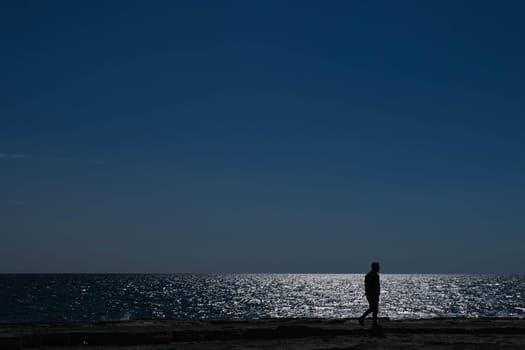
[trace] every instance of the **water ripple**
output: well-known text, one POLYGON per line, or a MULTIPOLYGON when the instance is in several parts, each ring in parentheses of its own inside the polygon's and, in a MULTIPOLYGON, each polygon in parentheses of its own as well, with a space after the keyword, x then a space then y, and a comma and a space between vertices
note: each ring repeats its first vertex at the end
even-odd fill
MULTIPOLYGON (((336 318, 357 317, 368 307, 363 292, 363 275, 323 274, 216 274, 212 275, 178 274, 174 275, 0 275, 0 322, 129 320, 134 319, 251 319, 271 317, 309 317, 336 318)), ((469 275, 382 275, 382 288, 380 314, 394 319, 440 317, 525 317, 525 276, 469 275)))

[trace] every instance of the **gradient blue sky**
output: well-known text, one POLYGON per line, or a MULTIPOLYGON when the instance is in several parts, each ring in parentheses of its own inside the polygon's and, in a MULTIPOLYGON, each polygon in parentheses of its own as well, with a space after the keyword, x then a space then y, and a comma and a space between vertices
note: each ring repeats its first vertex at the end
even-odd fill
POLYGON ((524 2, 518 1, 298 1, 294 2, 272 1, 2 1, 0 5, 0 272, 366 272, 371 260, 380 260, 384 272, 525 273, 525 144, 525 46, 524 2))

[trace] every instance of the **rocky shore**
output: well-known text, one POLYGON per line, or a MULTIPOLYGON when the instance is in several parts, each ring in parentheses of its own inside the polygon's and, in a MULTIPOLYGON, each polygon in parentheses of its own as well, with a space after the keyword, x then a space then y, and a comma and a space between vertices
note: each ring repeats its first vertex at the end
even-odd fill
POLYGON ((119 322, 75 323, 0 324, 0 350, 21 349, 114 349, 156 350, 179 349, 392 349, 525 349, 525 319, 513 319, 487 318, 480 319, 444 318, 421 320, 381 320, 382 328, 378 330, 370 328, 370 323, 362 328, 355 319, 267 319, 247 321, 216 321, 144 320, 119 322))

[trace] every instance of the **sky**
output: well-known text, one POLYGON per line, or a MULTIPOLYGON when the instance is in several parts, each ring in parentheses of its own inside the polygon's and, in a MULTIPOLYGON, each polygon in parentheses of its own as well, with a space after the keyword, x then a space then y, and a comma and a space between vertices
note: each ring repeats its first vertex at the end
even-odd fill
POLYGON ((261 272, 366 273, 371 261, 380 261, 383 273, 525 273, 525 86, 524 3, 520 1, 1 1, 0 10, 0 272, 261 272))

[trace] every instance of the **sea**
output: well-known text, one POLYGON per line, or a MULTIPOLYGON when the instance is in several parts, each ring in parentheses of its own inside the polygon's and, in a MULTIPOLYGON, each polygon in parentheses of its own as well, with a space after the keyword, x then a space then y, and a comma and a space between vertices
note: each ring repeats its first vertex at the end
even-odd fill
MULTIPOLYGON (((110 321, 150 319, 219 320, 248 320, 266 318, 350 318, 360 316, 368 306, 364 293, 364 274, 0 274, 0 323, 48 322, 110 321)), ((454 275, 432 274, 381 274, 381 295, 379 316, 394 319, 416 319, 442 317, 455 317, 478 318, 484 317, 525 318, 525 275, 454 275)))

